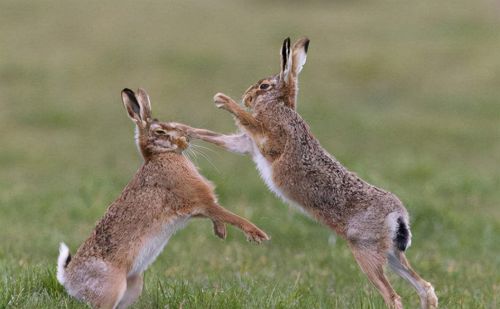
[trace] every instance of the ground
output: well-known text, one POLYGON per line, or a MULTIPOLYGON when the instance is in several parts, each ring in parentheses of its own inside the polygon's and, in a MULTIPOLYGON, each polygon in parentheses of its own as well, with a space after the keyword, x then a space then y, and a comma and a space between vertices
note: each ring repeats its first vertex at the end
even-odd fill
MULTIPOLYGON (((120 89, 143 87, 151 94, 154 116, 226 132, 235 130, 230 115, 213 107, 212 97, 219 90, 237 99, 250 84, 279 70, 279 48, 284 37, 310 36, 309 57, 301 76, 298 109, 324 147, 364 179, 397 194, 407 207, 411 216, 413 243, 407 255, 420 274, 434 285, 443 308, 496 308, 500 291, 500 189, 500 6, 492 0, 423 1, 409 2, 381 1, 153 1, 77 2, 8 0, 0 2, 0 262, 0 308, 80 308, 85 306, 69 298, 54 276, 59 242, 65 241, 74 253, 106 209, 142 163, 133 141, 133 128, 120 101, 120 89)), ((260 247, 246 242, 241 232, 230 227, 228 240, 222 241, 213 236, 210 221, 195 220, 176 235, 146 274, 144 293, 134 308, 384 308, 383 301, 357 267, 344 241, 287 206, 266 189, 250 159, 199 143, 197 162, 203 174, 216 183, 221 205, 258 223, 273 239, 260 247)), ((391 274, 391 281, 409 309, 418 307, 418 298, 409 285, 391 274)))

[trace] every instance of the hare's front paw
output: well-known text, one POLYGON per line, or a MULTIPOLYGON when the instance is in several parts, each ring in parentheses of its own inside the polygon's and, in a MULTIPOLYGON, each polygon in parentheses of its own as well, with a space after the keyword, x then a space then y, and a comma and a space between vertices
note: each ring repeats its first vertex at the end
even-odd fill
POLYGON ((214 102, 217 108, 225 109, 226 110, 230 111, 234 110, 235 106, 233 105, 237 105, 230 97, 222 93, 217 93, 214 97, 214 102))
POLYGON ((245 231, 246 237, 248 241, 252 241, 260 244, 261 242, 266 240, 270 240, 270 237, 263 231, 256 227, 252 227, 254 228, 245 231))
POLYGON ((172 130, 181 130, 183 131, 190 127, 183 124, 175 122, 171 122, 164 124, 165 127, 172 130))
POLYGON ((213 221, 213 224, 214 234, 218 237, 222 239, 225 239, 227 235, 227 232, 225 223, 218 221, 213 221))
POLYGON ((196 138, 197 136, 194 129, 191 127, 181 123, 171 122, 166 124, 169 129, 176 130, 177 130, 181 132, 189 137, 193 137, 196 138))

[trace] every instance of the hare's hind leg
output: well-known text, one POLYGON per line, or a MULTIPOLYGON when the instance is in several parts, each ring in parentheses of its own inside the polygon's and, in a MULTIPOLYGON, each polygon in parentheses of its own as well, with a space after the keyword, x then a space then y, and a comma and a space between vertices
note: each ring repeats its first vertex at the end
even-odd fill
POLYGON ((94 290, 91 297, 90 302, 93 306, 93 307, 105 309, 113 309, 117 307, 124 294, 126 290, 126 279, 124 274, 120 271, 110 271, 98 280, 102 288, 94 290))
POLYGON ((433 286, 428 282, 421 278, 411 267, 404 253, 404 252, 394 249, 394 252, 390 252, 388 255, 389 264, 392 270, 400 276, 409 282, 415 289, 420 297, 422 309, 432 309, 438 307, 438 299, 435 294, 433 286))
POLYGON ((137 275, 133 275, 128 277, 126 281, 127 283, 127 287, 125 292, 117 307, 118 309, 122 309, 126 308, 135 302, 142 293, 143 285, 143 277, 142 273, 137 275))
POLYGON ((371 282, 379 291, 388 307, 392 309, 401 309, 403 308, 400 297, 392 287, 384 273, 384 267, 387 262, 387 259, 384 253, 379 252, 379 250, 374 248, 367 248, 351 244, 351 249, 356 260, 362 270, 371 282))
POLYGON ((126 287, 126 279, 125 272, 99 259, 91 259, 70 269, 67 280, 65 285, 69 294, 79 299, 91 304, 93 308, 103 308, 107 309, 115 308, 125 293, 126 287))
POLYGON ((126 283, 124 278, 118 278, 107 283, 107 288, 103 289, 104 293, 96 298, 96 303, 98 308, 108 309, 109 308, 113 308, 111 309, 117 308, 118 305, 125 292, 126 288, 126 283))

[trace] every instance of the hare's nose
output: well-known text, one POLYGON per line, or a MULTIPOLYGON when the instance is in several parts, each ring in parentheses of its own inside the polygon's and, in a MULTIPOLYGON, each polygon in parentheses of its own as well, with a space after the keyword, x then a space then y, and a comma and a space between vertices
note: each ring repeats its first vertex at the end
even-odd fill
POLYGON ((187 138, 184 136, 180 137, 177 141, 178 141, 177 143, 179 147, 179 148, 184 149, 185 149, 189 146, 189 142, 187 138))

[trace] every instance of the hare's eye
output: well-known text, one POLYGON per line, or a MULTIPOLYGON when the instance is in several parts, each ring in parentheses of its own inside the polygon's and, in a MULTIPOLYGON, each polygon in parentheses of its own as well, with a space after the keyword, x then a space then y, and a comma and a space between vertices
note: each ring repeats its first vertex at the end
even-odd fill
POLYGON ((264 83, 262 84, 261 84, 259 88, 263 90, 265 90, 269 88, 270 86, 270 84, 264 83))
POLYGON ((155 134, 160 135, 167 135, 167 132, 165 130, 161 129, 157 129, 153 132, 155 132, 155 134))

